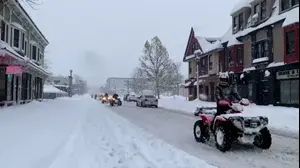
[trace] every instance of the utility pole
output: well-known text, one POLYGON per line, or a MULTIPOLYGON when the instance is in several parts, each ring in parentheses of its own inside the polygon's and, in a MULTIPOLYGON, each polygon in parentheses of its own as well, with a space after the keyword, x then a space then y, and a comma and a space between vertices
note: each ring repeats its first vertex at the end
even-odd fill
POLYGON ((70 69, 69 82, 69 91, 68 95, 69 93, 69 97, 72 97, 72 89, 73 79, 72 75, 73 71, 71 70, 70 69))
POLYGON ((195 58, 197 66, 196 65, 197 71, 196 72, 197 86, 197 99, 200 99, 199 96, 200 98, 200 94, 199 91, 200 93, 199 80, 199 70, 200 56, 201 53, 199 51, 195 51, 194 55, 195 53, 195 58))

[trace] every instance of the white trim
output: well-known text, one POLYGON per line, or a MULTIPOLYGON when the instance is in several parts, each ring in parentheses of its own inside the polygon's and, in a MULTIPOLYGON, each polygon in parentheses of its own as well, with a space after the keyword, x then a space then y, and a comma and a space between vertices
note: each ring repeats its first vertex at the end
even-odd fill
POLYGON ((23 26, 16 22, 12 22, 11 25, 16 28, 20 30, 21 31, 27 32, 26 31, 23 27, 23 26))

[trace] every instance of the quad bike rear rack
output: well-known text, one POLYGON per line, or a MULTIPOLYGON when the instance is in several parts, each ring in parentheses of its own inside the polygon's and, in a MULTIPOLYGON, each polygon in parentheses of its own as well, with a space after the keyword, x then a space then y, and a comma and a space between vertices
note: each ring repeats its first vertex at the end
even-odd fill
POLYGON ((201 114, 205 114, 214 115, 217 111, 217 107, 196 107, 196 109, 194 113, 195 116, 199 116, 201 114))

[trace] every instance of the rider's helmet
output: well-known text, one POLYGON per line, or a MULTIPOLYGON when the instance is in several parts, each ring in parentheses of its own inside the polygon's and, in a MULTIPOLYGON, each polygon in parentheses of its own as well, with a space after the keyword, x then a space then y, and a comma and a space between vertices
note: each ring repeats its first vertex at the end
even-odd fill
POLYGON ((229 76, 228 72, 219 72, 219 81, 221 85, 229 85, 229 76))

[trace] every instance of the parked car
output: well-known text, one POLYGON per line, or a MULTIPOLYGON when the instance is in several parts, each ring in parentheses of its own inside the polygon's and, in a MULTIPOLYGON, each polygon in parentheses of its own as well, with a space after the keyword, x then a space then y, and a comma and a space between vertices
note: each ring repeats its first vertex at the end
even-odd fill
POLYGON ((125 94, 123 97, 123 101, 128 101, 128 98, 130 94, 125 94))
POLYGON ((129 95, 128 97, 128 101, 131 102, 136 102, 137 100, 137 99, 136 95, 129 95))
POLYGON ((141 95, 141 96, 137 98, 136 105, 136 106, 143 107, 153 107, 157 108, 158 106, 158 99, 155 99, 157 98, 153 95, 141 95))

